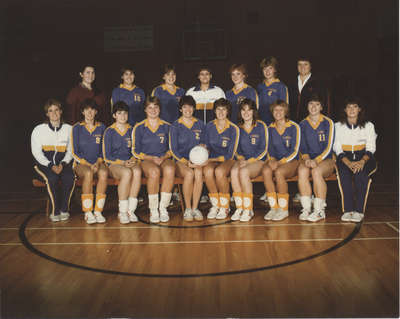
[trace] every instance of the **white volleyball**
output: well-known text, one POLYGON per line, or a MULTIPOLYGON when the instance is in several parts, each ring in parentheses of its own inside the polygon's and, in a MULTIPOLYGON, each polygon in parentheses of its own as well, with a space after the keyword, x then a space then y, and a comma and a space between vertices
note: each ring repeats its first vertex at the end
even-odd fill
POLYGON ((198 145, 194 147, 193 147, 190 152, 189 155, 189 159, 193 164, 197 165, 201 165, 205 163, 208 159, 208 152, 206 148, 202 146, 198 145))

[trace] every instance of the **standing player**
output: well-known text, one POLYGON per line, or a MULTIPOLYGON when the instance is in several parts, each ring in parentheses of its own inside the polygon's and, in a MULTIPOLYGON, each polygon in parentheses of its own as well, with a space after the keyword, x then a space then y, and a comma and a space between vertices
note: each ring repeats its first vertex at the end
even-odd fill
POLYGON ((333 157, 334 125, 333 121, 320 113, 323 107, 321 98, 317 95, 313 95, 308 102, 308 110, 309 114, 307 118, 300 122, 301 136, 300 151, 301 155, 301 159, 298 171, 298 185, 300 193, 300 200, 302 207, 302 212, 299 217, 300 220, 306 220, 315 222, 325 218, 325 214, 327 187, 324 177, 331 175, 334 170, 335 164, 333 157), (311 201, 312 189, 309 179, 310 175, 312 176, 315 199, 313 200, 314 208, 311 214, 312 199, 311 201))
POLYGON ((257 92, 260 100, 259 105, 259 111, 260 119, 265 122, 269 126, 273 121, 273 119, 270 110, 270 105, 279 99, 284 101, 287 103, 289 102, 288 97, 288 90, 285 84, 280 81, 277 77, 278 73, 278 60, 274 57, 269 57, 263 59, 260 63, 260 67, 262 71, 264 77, 264 81, 257 86, 257 92))
POLYGON ((299 125, 289 119, 289 106, 284 100, 278 100, 271 104, 270 108, 274 121, 268 128, 269 135, 268 152, 269 157, 263 168, 264 183, 267 193, 267 198, 271 209, 264 217, 264 219, 277 221, 285 219, 288 215, 288 207, 289 201, 288 186, 286 179, 295 175, 297 171, 298 165, 300 138, 300 129, 299 125), (276 184, 273 179, 275 176, 276 184))
POLYGON ((35 160, 35 164, 34 169, 46 183, 51 205, 51 212, 49 217, 52 222, 57 222, 69 219, 69 205, 75 183, 74 175, 71 163, 72 158, 71 149, 71 125, 61 122, 62 111, 62 107, 60 102, 54 99, 49 99, 44 106, 44 110, 48 121, 35 127, 31 136, 31 150, 35 160))
POLYGON ((202 214, 198 208, 199 201, 203 185, 203 167, 195 165, 189 161, 189 151, 195 146, 204 143, 205 124, 200 120, 196 119, 193 115, 196 105, 196 103, 192 96, 184 96, 179 102, 181 117, 171 125, 169 145, 171 153, 176 161, 176 169, 178 174, 184 178, 183 185, 183 192, 186 209, 183 216, 185 221, 199 220, 203 220, 202 214))
POLYGON ((112 93, 111 104, 111 108, 117 101, 123 101, 127 104, 129 108, 128 123, 133 127, 137 122, 141 122, 144 118, 144 113, 143 109, 145 97, 144 91, 138 87, 134 83, 135 79, 135 75, 133 67, 122 67, 121 70, 121 76, 122 82, 118 87, 113 89, 112 93))
POLYGON ((83 101, 88 98, 93 98, 96 102, 99 108, 98 111, 98 119, 102 122, 107 124, 108 114, 105 109, 106 99, 104 93, 98 89, 94 82, 95 80, 95 69, 93 65, 90 64, 83 66, 79 74, 81 81, 78 85, 70 90, 66 98, 66 121, 73 124, 81 120, 81 112, 80 107, 83 101))
POLYGON ((106 129, 103 138, 103 156, 104 160, 109 167, 110 172, 113 178, 119 180, 118 188, 119 208, 119 212, 118 216, 121 224, 126 224, 130 222, 137 222, 138 218, 135 214, 138 202, 137 196, 140 189, 141 181, 141 169, 135 158, 132 156, 131 149, 132 142, 131 137, 132 128, 128 123, 128 117, 129 107, 124 101, 118 101, 113 108, 113 116, 115 123, 106 129))
POLYGON ((253 100, 256 104, 258 110, 258 96, 256 90, 249 85, 244 82, 247 77, 247 70, 245 64, 235 64, 230 67, 229 71, 234 87, 230 90, 226 92, 226 97, 230 102, 231 106, 231 110, 230 119, 234 124, 238 123, 238 119, 239 105, 243 99, 247 98, 253 100))
POLYGON ((161 106, 160 104, 161 110, 160 118, 168 123, 172 123, 179 118, 179 108, 178 104, 181 97, 185 95, 185 90, 175 85, 176 79, 176 73, 175 66, 171 65, 165 65, 163 72, 163 76, 164 84, 161 85, 153 89, 151 96, 156 97, 160 100, 161 106))
POLYGON ((194 114, 197 118, 202 120, 205 124, 215 119, 215 115, 213 109, 213 104, 217 99, 221 98, 225 98, 224 91, 219 87, 211 84, 212 74, 211 69, 207 67, 201 67, 198 73, 199 85, 193 87, 188 90, 185 94, 192 96, 196 102, 196 110, 194 114))
POLYGON ((239 143, 237 151, 237 156, 238 160, 231 169, 231 181, 236 208, 235 212, 231 217, 232 220, 239 220, 244 222, 248 221, 254 216, 253 207, 253 188, 251 179, 261 174, 267 152, 268 144, 268 129, 264 122, 258 120, 257 108, 255 102, 249 99, 245 99, 240 103, 239 116, 239 122, 240 132, 239 143))
POLYGON ((206 185, 208 189, 210 201, 212 206, 207 216, 208 219, 224 219, 228 216, 230 198, 228 177, 232 167, 235 162, 233 158, 238 146, 239 134, 239 129, 235 124, 228 120, 231 107, 229 100, 222 98, 214 101, 214 110, 216 117, 215 121, 209 122, 206 126, 205 140, 209 153, 209 158, 208 163, 203 169, 206 185))
POLYGON ((132 152, 136 158, 141 159, 141 166, 147 179, 147 188, 149 201, 150 217, 150 223, 169 222, 169 215, 167 208, 170 202, 172 193, 171 192, 174 184, 175 170, 175 163, 170 159, 171 155, 169 149, 169 136, 170 124, 160 119, 161 101, 156 97, 152 96, 147 98, 145 102, 145 109, 146 119, 135 126, 132 133, 132 152), (159 202, 158 194, 160 189, 160 185, 159 181, 161 176, 163 177, 161 188, 161 197, 159 202))
POLYGON ((371 181, 371 177, 377 168, 377 164, 373 155, 376 149, 376 136, 374 125, 365 119, 365 110, 357 98, 353 98, 346 101, 344 111, 345 115, 341 121, 335 124, 336 136, 334 144, 334 150, 337 156, 338 177, 338 182, 342 197, 342 208, 344 213, 340 219, 343 221, 359 222, 363 220, 371 181))
POLYGON ((108 170, 104 163, 102 153, 102 140, 105 129, 105 124, 95 121, 98 107, 94 99, 87 99, 82 102, 81 111, 85 119, 75 124, 72 129, 72 153, 74 160, 74 170, 76 174, 82 181, 82 193, 81 198, 85 221, 89 224, 98 223, 103 223, 106 221, 102 214, 106 197, 108 170), (97 174, 98 180, 96 190, 96 197, 94 211, 93 210, 94 197, 93 192, 93 177, 97 174))
POLYGON ((292 116, 293 120, 299 123, 301 121, 308 115, 308 102, 312 95, 317 95, 321 98, 321 103, 326 108, 324 113, 328 116, 331 114, 329 96, 328 91, 320 79, 318 79, 315 75, 311 73, 311 62, 309 58, 302 57, 297 60, 297 65, 298 75, 295 81, 292 82, 289 87, 289 103, 292 109, 292 116))

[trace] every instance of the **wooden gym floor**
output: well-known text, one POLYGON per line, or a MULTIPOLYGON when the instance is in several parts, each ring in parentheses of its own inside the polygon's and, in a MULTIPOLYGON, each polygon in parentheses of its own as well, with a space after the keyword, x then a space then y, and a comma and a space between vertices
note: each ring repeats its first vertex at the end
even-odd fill
POLYGON ((263 218, 266 208, 257 202, 255 218, 248 223, 224 221, 183 222, 177 205, 171 215, 171 222, 161 226, 148 224, 147 208, 143 204, 138 211, 141 222, 120 226, 112 202, 105 212, 107 224, 86 225, 76 205, 68 222, 50 223, 43 212, 44 202, 42 198, 30 198, 7 195, 7 200, 0 196, 0 258, 1 318, 111 318, 146 317, 399 317, 399 237, 398 194, 380 192, 370 195, 365 221, 361 224, 340 222, 340 209, 335 198, 328 201, 327 220, 316 223, 298 221, 299 207, 292 205, 289 218, 281 222, 267 222, 263 218))

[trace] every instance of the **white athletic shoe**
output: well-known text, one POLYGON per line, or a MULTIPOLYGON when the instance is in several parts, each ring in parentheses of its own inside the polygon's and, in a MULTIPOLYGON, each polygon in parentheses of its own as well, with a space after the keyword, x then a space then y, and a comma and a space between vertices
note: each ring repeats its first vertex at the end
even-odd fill
POLYGON ((183 215, 183 219, 186 221, 193 221, 193 217, 192 210, 190 208, 186 208, 183 215))
POLYGON ((49 219, 53 222, 57 222, 61 221, 61 219, 60 215, 49 215, 49 219))
POLYGON ((260 198, 261 201, 267 201, 268 199, 267 200, 267 195, 265 192, 260 198))
POLYGON ((241 216, 240 217, 240 221, 243 222, 247 222, 251 220, 254 215, 254 212, 251 210, 244 210, 241 216))
POLYGON ((362 221, 364 217, 364 214, 363 213, 353 212, 351 219, 352 222, 356 222, 357 223, 362 221))
POLYGON ((160 213, 160 221, 164 223, 164 222, 168 222, 169 220, 169 214, 166 208, 161 208, 159 209, 160 213))
POLYGON ((215 219, 218 213, 218 207, 212 206, 210 209, 208 214, 207 215, 207 219, 215 219))
POLYGON ((67 212, 60 212, 60 220, 63 221, 68 220, 70 216, 71 215, 67 212))
POLYGON ((84 214, 84 218, 87 224, 93 224, 97 222, 97 221, 93 213, 89 211, 90 212, 85 212, 84 214))
POLYGON ((128 210, 128 217, 130 222, 138 222, 138 218, 135 214, 134 212, 129 212, 128 210))
POLYGON ((123 224, 128 224, 129 222, 129 218, 127 212, 120 212, 118 215, 120 223, 123 224))
POLYGON ((264 219, 267 220, 272 220, 276 213, 277 213, 277 209, 273 208, 271 208, 268 213, 265 214, 264 219))
POLYGON ((326 218, 325 213, 323 210, 317 211, 319 210, 316 210, 308 216, 307 220, 311 222, 316 222, 326 218))
POLYGON ((158 223, 160 222, 160 218, 158 209, 153 209, 155 210, 150 210, 150 222, 153 223, 158 223))
POLYGON ((236 221, 240 220, 241 215, 243 210, 241 208, 237 208, 239 209, 236 209, 234 213, 231 217, 231 220, 236 221))
POLYGON ((304 209, 304 207, 301 211, 301 214, 299 216, 299 220, 305 221, 308 220, 308 216, 309 217, 311 212, 307 210, 304 209))
POLYGON ((280 221, 288 217, 288 210, 283 210, 279 208, 275 214, 274 215, 272 219, 274 221, 280 221))
POLYGON ((228 215, 229 209, 224 208, 220 208, 216 216, 216 219, 220 220, 225 219, 226 219, 228 215))
POLYGON ((347 222, 352 221, 352 218, 353 212, 346 212, 341 216, 341 220, 347 222))
POLYGON ((103 216, 101 212, 94 212, 94 215, 97 223, 105 223, 106 221, 105 217, 103 216))
POLYGON ((203 216, 200 210, 196 208, 197 209, 192 210, 192 214, 193 218, 197 221, 201 221, 203 220, 203 216))

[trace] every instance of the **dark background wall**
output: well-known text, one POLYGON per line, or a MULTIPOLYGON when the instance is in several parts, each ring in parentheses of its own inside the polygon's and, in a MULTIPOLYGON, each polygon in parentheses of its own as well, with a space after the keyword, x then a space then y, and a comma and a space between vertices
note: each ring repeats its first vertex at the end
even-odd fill
POLYGON ((55 97, 63 101, 69 89, 77 83, 80 66, 88 61, 96 65, 96 84, 109 94, 118 81, 119 66, 132 63, 136 68, 136 83, 148 93, 161 81, 160 68, 165 62, 177 65, 178 75, 177 84, 187 89, 195 83, 197 66, 206 63, 213 69, 215 82, 225 90, 232 86, 228 71, 229 65, 240 62, 248 64, 249 74, 248 82, 254 86, 262 80, 258 65, 263 56, 275 55, 280 61, 280 79, 287 84, 296 77, 296 57, 303 55, 311 56, 313 64, 313 72, 323 78, 331 89, 333 106, 337 113, 342 110, 344 97, 355 93, 363 98, 370 117, 375 124, 378 135, 377 157, 380 164, 380 172, 376 178, 379 183, 398 185, 398 0, 335 0, 287 0, 213 1, 209 0, 197 1, 182 0, 172 1, 86 1, 48 0, 26 1, 3 1, 0 16, 0 48, 2 95, 0 138, 1 160, 9 183, 3 183, 3 188, 20 190, 20 183, 14 182, 14 176, 20 176, 18 180, 24 180, 23 185, 28 186, 31 176, 30 133, 35 125, 43 121, 42 106, 47 97, 55 97), (183 54, 183 29, 192 24, 199 26, 210 24, 223 29, 226 39, 227 57, 221 60, 185 61, 183 54), (152 24, 154 31, 154 49, 146 52, 104 52, 103 38, 105 27, 131 26, 152 24))

